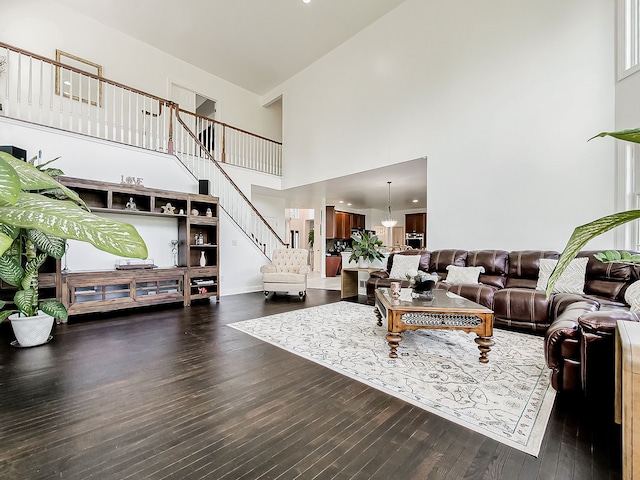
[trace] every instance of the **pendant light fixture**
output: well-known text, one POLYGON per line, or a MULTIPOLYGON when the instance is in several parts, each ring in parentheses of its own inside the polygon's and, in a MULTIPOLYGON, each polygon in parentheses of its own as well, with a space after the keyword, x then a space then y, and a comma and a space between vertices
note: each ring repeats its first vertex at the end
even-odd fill
POLYGON ((391 181, 387 181, 389 190, 388 197, 387 217, 381 222, 384 227, 388 228, 393 227, 397 224, 397 220, 393 219, 391 211, 390 190, 391 181))

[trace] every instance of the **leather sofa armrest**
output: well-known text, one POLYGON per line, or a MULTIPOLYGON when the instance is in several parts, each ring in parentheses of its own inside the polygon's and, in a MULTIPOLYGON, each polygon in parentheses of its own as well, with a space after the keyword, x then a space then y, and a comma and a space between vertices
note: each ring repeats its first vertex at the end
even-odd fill
POLYGON ((581 301, 575 301, 567 302, 562 311, 553 321, 545 333, 544 352, 546 364, 549 368, 556 369, 562 368, 563 356, 562 347, 565 340, 570 339, 575 341, 579 341, 581 333, 579 319, 585 315, 593 314, 598 307, 598 303, 591 300, 582 299, 581 301))
POLYGON ((579 320, 579 324, 582 329, 589 332, 604 335, 611 335, 615 334, 616 324, 618 320, 639 322, 640 318, 637 314, 625 309, 617 309, 615 310, 610 310, 591 312, 582 315, 579 320))
POLYGON ((580 308, 586 308, 586 312, 598 310, 600 306, 599 302, 592 298, 586 298, 581 295, 565 293, 560 293, 552 295, 550 310, 550 319, 552 323, 557 318, 571 305, 579 302, 583 302, 580 308), (591 306, 591 308, 587 308, 587 304, 591 306))
POLYGON ((385 270, 377 270, 379 271, 374 271, 369 273, 370 278, 389 278, 389 273, 385 270))
POLYGON ((579 326, 577 319, 558 317, 549 327, 545 332, 544 351, 545 361, 548 367, 554 369, 558 369, 562 368, 562 358, 561 351, 562 343, 565 339, 570 338, 578 340, 580 335, 579 326))
POLYGON ((276 273, 277 271, 276 267, 274 265, 270 264, 266 265, 262 265, 260 268, 260 272, 263 273, 276 273))
POLYGON ((308 265, 304 265, 300 267, 298 273, 301 274, 305 274, 305 275, 309 273, 310 272, 310 268, 308 265))

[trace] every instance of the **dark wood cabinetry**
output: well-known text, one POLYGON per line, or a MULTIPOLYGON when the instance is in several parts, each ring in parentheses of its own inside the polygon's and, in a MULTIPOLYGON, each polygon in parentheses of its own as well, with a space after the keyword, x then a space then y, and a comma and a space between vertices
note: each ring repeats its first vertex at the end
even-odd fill
POLYGON ((420 233, 424 235, 426 232, 426 213, 417 213, 413 214, 405 214, 405 233, 420 233))
POLYGON ((214 297, 219 301, 219 253, 218 202, 216 197, 153 189, 137 186, 93 181, 67 177, 58 177, 60 182, 78 193, 92 211, 131 216, 157 216, 174 218, 178 227, 178 263, 177 267, 128 270, 115 270, 80 272, 62 272, 58 261, 54 281, 61 291, 57 294, 71 315, 174 302, 182 302, 186 307, 194 300, 214 297), (169 207, 174 207, 173 213, 168 213, 169 207))
POLYGON ((343 239, 350 238, 351 234, 351 214, 344 212, 336 212, 335 217, 336 231, 335 238, 343 239))
POLYGON ((365 215, 357 214, 352 214, 352 229, 356 229, 363 230, 365 229, 365 220, 366 216, 365 215))
POLYGON ((359 229, 364 230, 366 216, 360 214, 338 211, 337 212, 333 206, 326 206, 326 239, 347 239, 351 238, 351 229, 359 229))
POLYGON ((327 239, 331 239, 336 238, 336 229, 335 212, 335 208, 332 206, 326 206, 326 227, 325 236, 327 239))

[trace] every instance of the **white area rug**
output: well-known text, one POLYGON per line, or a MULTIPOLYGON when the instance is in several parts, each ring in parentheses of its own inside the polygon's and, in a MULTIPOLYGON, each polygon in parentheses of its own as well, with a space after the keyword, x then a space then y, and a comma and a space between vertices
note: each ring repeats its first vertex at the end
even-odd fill
POLYGON ((543 355, 543 341, 541 337, 494 329, 495 345, 489 354, 489 364, 481 364, 474 334, 455 331, 422 330, 404 332, 397 359, 388 358, 389 348, 385 338, 387 326, 377 327, 373 306, 341 302, 230 324, 234 328, 327 367, 519 450, 537 457, 556 393, 550 386, 543 355))

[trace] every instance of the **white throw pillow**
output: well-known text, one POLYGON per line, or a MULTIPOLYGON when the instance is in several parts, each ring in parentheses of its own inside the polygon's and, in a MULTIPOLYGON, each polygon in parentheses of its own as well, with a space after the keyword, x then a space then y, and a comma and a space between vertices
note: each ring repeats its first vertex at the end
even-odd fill
POLYGON ((486 272, 483 266, 475 267, 462 267, 451 265, 449 265, 445 268, 448 272, 447 276, 444 282, 451 284, 478 284, 479 274, 486 272))
MULTIPOLYGON (((555 283, 552 293, 565 293, 584 294, 584 287, 587 263, 588 263, 588 257, 580 257, 572 260, 555 283)), ((551 259, 540 259, 539 275, 536 290, 540 290, 545 291, 548 283, 549 278, 557 263, 557 260, 551 259)))
POLYGON ((625 292, 624 298, 627 303, 630 307, 631 312, 640 313, 640 280, 630 285, 625 292))
POLYGON ((421 255, 402 255, 394 254, 392 266, 389 276, 389 278, 403 280, 408 280, 407 274, 416 273, 420 262, 421 255))

